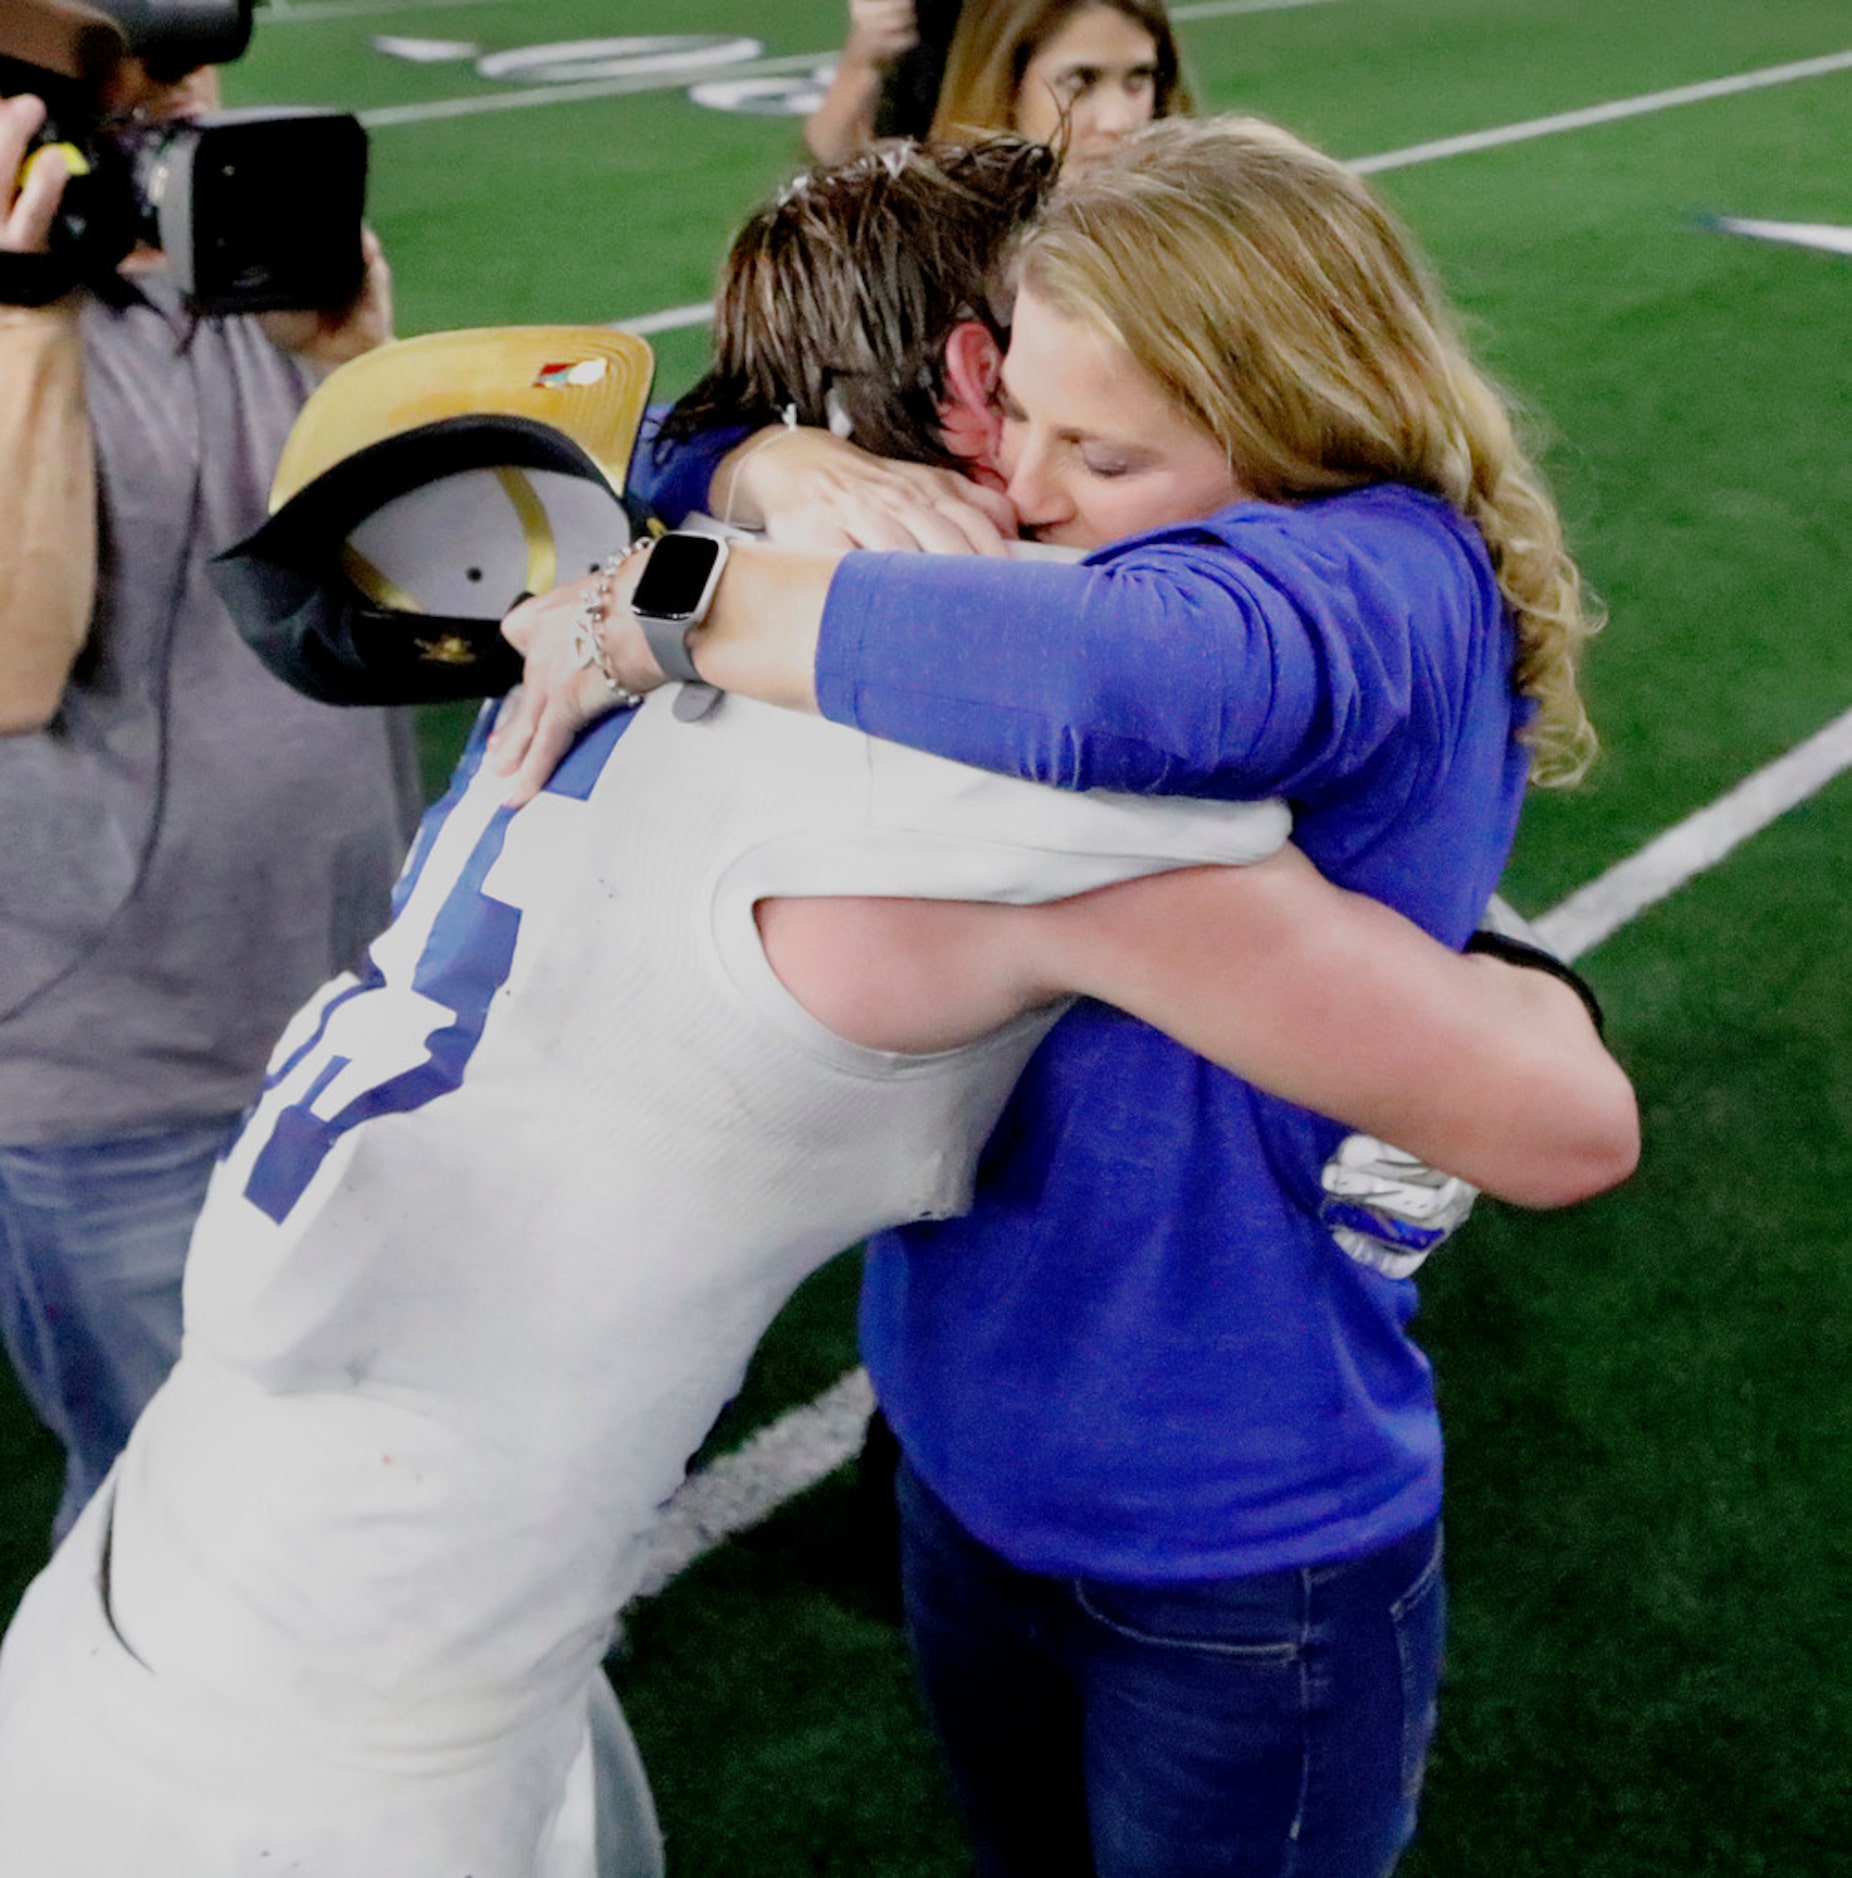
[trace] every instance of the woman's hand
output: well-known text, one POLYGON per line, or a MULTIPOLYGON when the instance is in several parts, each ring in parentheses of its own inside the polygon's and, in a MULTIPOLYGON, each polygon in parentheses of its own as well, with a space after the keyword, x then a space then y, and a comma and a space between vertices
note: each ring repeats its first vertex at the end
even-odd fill
POLYGON ((825 95, 804 126, 805 141, 818 162, 832 165, 847 160, 873 140, 878 100, 889 68, 919 40, 913 0, 850 0, 848 36, 825 95))
POLYGON ((849 0, 850 25, 842 60, 883 68, 912 48, 919 41, 914 0, 849 0))
POLYGON ((1014 507, 1004 495, 946 469, 880 458, 819 428, 760 430, 731 451, 715 472, 711 499, 728 520, 763 529, 769 541, 782 545, 837 552, 853 548, 1002 555, 1017 531, 1014 507))
POLYGON ((596 662, 585 664, 580 623, 586 604, 602 581, 608 586, 600 637, 613 674, 629 694, 647 693, 665 681, 628 609, 643 557, 638 554, 612 574, 595 573, 520 603, 502 623, 503 634, 525 659, 523 682, 505 704, 489 740, 489 766, 513 777, 507 803, 516 807, 535 797, 583 728, 622 704, 596 662))

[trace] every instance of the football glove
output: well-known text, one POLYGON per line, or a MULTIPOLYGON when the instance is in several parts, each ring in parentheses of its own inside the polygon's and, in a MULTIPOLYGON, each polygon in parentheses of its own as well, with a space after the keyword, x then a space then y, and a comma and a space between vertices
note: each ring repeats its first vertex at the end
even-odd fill
POLYGON ((1479 1189, 1429 1166, 1412 1155, 1372 1137, 1354 1133, 1341 1142, 1321 1172, 1321 1219, 1338 1245, 1352 1258, 1392 1278, 1408 1278, 1468 1218, 1479 1189))

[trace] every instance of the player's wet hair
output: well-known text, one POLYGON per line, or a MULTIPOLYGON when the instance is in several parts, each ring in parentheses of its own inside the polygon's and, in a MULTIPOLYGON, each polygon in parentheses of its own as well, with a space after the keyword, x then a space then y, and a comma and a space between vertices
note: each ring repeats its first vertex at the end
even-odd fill
POLYGON ((835 168, 802 172, 746 223, 732 244, 717 297, 712 368, 675 406, 661 432, 669 440, 724 425, 793 422, 832 429, 877 454, 960 469, 965 463, 945 447, 939 429, 947 338, 961 320, 977 318, 1004 344, 1008 310, 1000 282, 1012 243, 1051 188, 1058 160, 1047 148, 1008 136, 964 147, 885 143, 835 168))
POLYGON ((1438 494, 1478 527, 1518 632, 1514 684, 1538 706, 1528 732, 1536 781, 1572 781, 1588 767, 1596 742, 1576 686, 1579 654, 1601 617, 1565 548, 1554 500, 1516 438, 1506 398, 1476 365, 1411 238, 1365 184, 1345 167, 1263 119, 1233 117, 1150 124, 1063 181, 1023 245, 1017 282, 1060 313, 1116 339, 1180 409, 1222 443, 1237 480, 1265 502, 1293 502, 1380 482, 1400 482, 1438 494))

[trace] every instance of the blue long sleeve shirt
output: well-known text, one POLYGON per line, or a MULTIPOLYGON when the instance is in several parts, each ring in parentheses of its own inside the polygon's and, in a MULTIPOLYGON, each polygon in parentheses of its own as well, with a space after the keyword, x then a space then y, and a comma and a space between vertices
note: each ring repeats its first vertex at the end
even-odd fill
MULTIPOLYGON (((862 1347, 885 1410, 920 1473, 975 1534, 1023 1568, 1151 1583, 1244 1574, 1358 1555, 1408 1533, 1438 1511, 1441 1451, 1430 1373, 1407 1331, 1414 1290, 1348 1260, 1317 1223, 1318 1171, 1342 1130, 1256 1090, 1117 1011, 1084 1003, 1062 1019, 1031 1063, 987 1149, 970 1214, 885 1234, 871 1249, 862 1308, 862 1347)), ((1480 536, 1441 501, 1399 486, 1380 486, 1290 508, 1251 503, 1114 546, 1079 566, 852 554, 832 582, 816 663, 818 695, 827 716, 946 756, 1060 785, 1241 799, 1279 793, 1295 808, 1295 840, 1330 879, 1390 903, 1451 945, 1463 942, 1495 885, 1511 841, 1527 767, 1510 679, 1513 634, 1480 536)))

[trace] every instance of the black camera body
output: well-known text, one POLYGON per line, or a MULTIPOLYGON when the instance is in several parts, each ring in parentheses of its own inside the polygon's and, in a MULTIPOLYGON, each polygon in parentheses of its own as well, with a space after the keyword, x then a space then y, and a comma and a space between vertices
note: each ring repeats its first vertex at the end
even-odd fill
POLYGON ((204 312, 223 313, 345 306, 361 288, 365 267, 361 244, 367 173, 367 136, 354 116, 327 110, 226 110, 183 122, 128 129, 114 139, 124 158, 138 237, 163 250, 176 285, 204 312))
POLYGON ((231 110, 166 123, 106 119, 100 99, 110 71, 126 49, 161 83, 240 56, 249 41, 253 0, 35 0, 10 0, 0 24, 0 96, 30 91, 44 99, 49 116, 35 144, 61 144, 72 172, 51 237, 51 276, 108 291, 120 262, 139 241, 162 249, 175 282, 200 311, 216 314, 342 307, 358 293, 366 273, 361 237, 366 195, 367 138, 357 119, 346 113, 313 109, 231 110))

